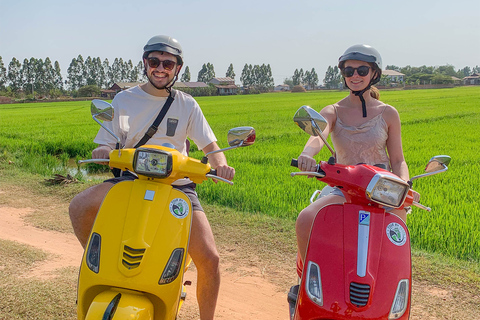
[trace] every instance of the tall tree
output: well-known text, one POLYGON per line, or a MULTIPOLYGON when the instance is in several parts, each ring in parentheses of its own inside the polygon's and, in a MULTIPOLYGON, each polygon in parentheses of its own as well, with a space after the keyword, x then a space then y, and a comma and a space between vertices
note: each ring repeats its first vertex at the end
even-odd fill
POLYGON ((101 87, 108 88, 112 86, 113 84, 110 79, 110 66, 109 61, 106 57, 104 61, 103 60, 102 67, 103 71, 102 76, 103 76, 100 81, 101 81, 101 87))
POLYGON ((73 58, 67 70, 67 80, 69 87, 70 90, 78 90, 82 85, 82 67, 80 67, 78 60, 75 58, 73 58))
POLYGON ((460 69, 458 73, 460 78, 466 77, 471 75, 471 68, 467 66, 465 67, 461 70, 460 69))
POLYGON ((303 79, 303 83, 308 85, 310 89, 315 89, 318 83, 318 76, 314 68, 310 71, 307 70, 304 75, 303 79))
POLYGON ((227 70, 226 75, 226 77, 230 77, 231 79, 235 79, 236 74, 235 73, 233 68, 233 64, 231 63, 227 70))
POLYGON ((34 94, 35 76, 36 70, 36 59, 32 57, 30 60, 29 60, 25 58, 22 67, 22 72, 24 81, 23 88, 25 92, 30 92, 28 93, 34 94))
POLYGON ((7 76, 6 69, 2 58, 0 55, 0 90, 3 90, 5 87, 7 80, 7 76))
POLYGON ((115 59, 111 66, 109 70, 109 77, 112 84, 121 81, 121 69, 122 67, 119 59, 117 58, 115 58, 115 59))
POLYGON ((293 84, 296 85, 300 85, 302 81, 302 77, 303 71, 301 72, 297 69, 296 68, 292 77, 293 84))
POLYGON ((78 74, 78 78, 77 80, 79 84, 79 87, 84 86, 87 84, 87 72, 85 66, 85 62, 82 55, 78 55, 77 59, 78 74))
POLYGON ((145 71, 143 61, 141 61, 137 64, 136 68, 138 76, 138 80, 136 81, 142 82, 146 82, 147 80, 145 73, 145 71))
POLYGON ((14 56, 9 64, 7 76, 9 83, 10 89, 15 93, 19 91, 22 87, 23 83, 23 78, 21 64, 14 56))
POLYGON ((190 82, 191 76, 190 71, 188 66, 186 66, 185 70, 182 75, 180 81, 183 82, 190 82))
POLYGON ((54 66, 54 79, 53 84, 54 82, 54 88, 57 90, 63 91, 63 81, 61 73, 61 69, 58 61, 55 61, 54 66))
POLYGON ((338 67, 337 66, 331 67, 330 65, 327 69, 324 80, 323 81, 326 87, 330 89, 334 89, 339 88, 340 84, 341 84, 342 78, 338 67))
POLYGON ((41 59, 38 60, 37 70, 37 84, 39 88, 40 93, 48 96, 50 95, 50 91, 54 89, 54 70, 51 61, 48 56, 43 63, 41 59))
POLYGON ((247 64, 245 64, 241 74, 240 80, 243 86, 247 88, 248 87, 252 84, 251 81, 251 72, 252 66, 247 64))
POLYGON ((215 77, 215 73, 213 64, 209 63, 205 64, 204 64, 198 74, 198 80, 196 81, 201 82, 208 83, 209 81, 215 77))

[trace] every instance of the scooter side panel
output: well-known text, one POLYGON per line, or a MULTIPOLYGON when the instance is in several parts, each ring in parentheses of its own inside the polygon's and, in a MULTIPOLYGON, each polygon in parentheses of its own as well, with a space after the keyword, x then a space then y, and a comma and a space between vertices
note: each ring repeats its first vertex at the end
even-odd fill
POLYGON ((183 271, 173 282, 166 284, 159 284, 160 277, 171 255, 173 249, 180 248, 184 249, 182 272, 187 254, 192 212, 189 198, 182 192, 175 189, 168 185, 150 182, 146 180, 135 180, 116 184, 107 195, 98 213, 92 232, 98 233, 101 237, 101 244, 100 265, 98 274, 91 271, 83 259, 79 281, 79 314, 84 314, 92 300, 98 293, 113 287, 142 291, 152 302, 155 307, 155 319, 174 319, 177 312, 177 307, 182 285, 182 280, 183 271))
MULTIPOLYGON (((343 205, 331 205, 320 210, 313 224, 306 256, 306 266, 309 260, 317 263, 320 268, 323 296, 323 307, 310 300, 305 290, 307 277, 303 276, 297 303, 295 319, 387 319, 394 297, 398 282, 402 279, 408 279, 411 285, 411 269, 410 246, 407 228, 403 222, 396 216, 374 207, 347 204, 343 205), (364 212, 368 212, 368 237, 366 252, 366 260, 364 272, 359 272, 359 243, 359 227, 361 219, 366 217, 364 212), (371 287, 366 305, 359 306, 352 302, 350 287, 352 282, 371 287), (402 245, 394 244, 390 239, 387 233, 387 226, 401 226, 405 232, 402 245)), ((367 221, 361 221, 365 225, 367 221)))

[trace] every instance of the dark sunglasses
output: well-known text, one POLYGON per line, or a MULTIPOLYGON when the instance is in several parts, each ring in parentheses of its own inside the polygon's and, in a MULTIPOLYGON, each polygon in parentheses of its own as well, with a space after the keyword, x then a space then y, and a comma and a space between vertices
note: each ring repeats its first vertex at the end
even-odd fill
POLYGON ((361 66, 357 68, 349 67, 345 67, 342 71, 344 77, 351 77, 355 74, 354 73, 356 69, 358 75, 362 77, 368 75, 370 68, 369 66, 361 66))
POLYGON ((176 62, 169 60, 164 60, 162 61, 155 57, 148 57, 147 60, 149 67, 154 69, 161 65, 162 63, 163 68, 168 71, 169 71, 173 70, 176 64, 176 62))

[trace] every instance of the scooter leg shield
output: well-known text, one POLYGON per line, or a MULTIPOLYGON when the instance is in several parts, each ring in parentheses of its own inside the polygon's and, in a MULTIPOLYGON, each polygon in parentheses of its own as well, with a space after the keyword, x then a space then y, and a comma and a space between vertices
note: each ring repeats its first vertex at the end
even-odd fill
POLYGON ((407 319, 409 315, 411 284, 411 260, 408 230, 401 219, 378 208, 350 204, 326 206, 318 213, 313 225, 307 251, 305 264, 295 312, 295 319, 389 319, 389 313, 394 309, 393 305, 400 282, 406 283, 405 307, 391 319, 407 319))
POLYGON ((85 320, 91 320, 106 319, 110 320, 123 319, 128 319, 149 320, 154 319, 154 310, 152 302, 144 295, 131 292, 123 292, 110 290, 98 294, 92 302, 89 308, 85 320))

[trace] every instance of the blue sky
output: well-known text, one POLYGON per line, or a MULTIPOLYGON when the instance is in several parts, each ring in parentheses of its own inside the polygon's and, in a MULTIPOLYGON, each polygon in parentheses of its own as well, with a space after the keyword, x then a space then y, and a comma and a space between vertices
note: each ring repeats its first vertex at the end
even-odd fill
POLYGON ((136 63, 140 61, 143 45, 155 34, 171 35, 179 40, 185 52, 185 65, 189 67, 194 82, 203 64, 209 62, 214 65, 216 76, 225 76, 228 66, 233 63, 237 84, 245 64, 270 64, 276 84, 281 84, 285 78, 291 77, 295 69, 316 70, 321 82, 328 66, 336 65, 338 58, 349 45, 363 43, 373 45, 381 54, 385 65, 437 66, 449 64, 458 69, 480 65, 480 0, 399 1, 305 0, 277 1, 263 0, 225 1, 212 0, 132 1, 118 0, 114 1, 24 0, 0 0, 0 55, 7 66, 13 56, 22 62, 24 58, 47 58, 59 62, 64 76, 72 59, 78 56, 107 58, 112 62, 116 57, 136 63))

